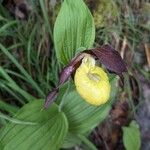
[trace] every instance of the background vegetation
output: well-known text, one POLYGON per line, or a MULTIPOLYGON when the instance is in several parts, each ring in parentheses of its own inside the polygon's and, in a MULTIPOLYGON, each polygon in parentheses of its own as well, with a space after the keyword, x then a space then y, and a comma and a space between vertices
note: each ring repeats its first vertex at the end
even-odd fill
MULTIPOLYGON (((67 135, 72 141, 66 142, 63 147, 70 147, 73 145, 74 149, 93 149, 97 148, 106 149, 129 149, 133 146, 135 150, 140 147, 135 148, 140 142, 138 138, 134 146, 126 138, 130 139, 133 136, 128 135, 129 131, 135 137, 139 137, 139 131, 134 131, 140 128, 142 143, 142 149, 149 149, 150 145, 149 141, 150 137, 147 134, 150 124, 149 120, 150 114, 150 103, 149 99, 150 95, 150 14, 150 3, 147 1, 140 1, 98 0, 87 0, 85 1, 93 16, 96 28, 96 37, 94 46, 99 46, 109 42, 116 50, 118 50, 128 66, 128 75, 126 75, 124 89, 120 88, 119 84, 114 88, 113 95, 114 103, 112 107, 107 109, 104 111, 90 108, 90 111, 94 110, 93 113, 104 113, 101 118, 95 118, 96 124, 98 119, 100 123, 105 117, 105 121, 99 125, 91 131, 86 125, 90 124, 90 119, 81 124, 81 127, 76 126, 70 129, 71 132, 67 135), (84 135, 79 134, 84 127, 86 131, 84 135), (79 133, 78 137, 72 135, 72 133, 79 133), (106 115, 109 111, 109 115, 106 119, 106 115), (91 134, 87 133, 88 130, 91 134)), ((18 132, 25 126, 30 125, 34 125, 34 121, 32 117, 27 121, 20 118, 18 119, 13 117, 19 109, 27 103, 37 99, 45 99, 46 95, 56 84, 58 80, 58 75, 62 67, 56 58, 56 54, 54 48, 53 30, 55 21, 61 6, 62 1, 48 0, 31 1, 27 2, 26 0, 20 1, 5 1, 1 0, 0 3, 0 112, 0 127, 5 127, 9 121, 14 124, 23 124, 23 125, 18 132)), ((53 119, 58 117, 58 121, 56 118, 55 126, 61 127, 57 131, 56 136, 57 138, 59 131, 63 137, 67 132, 67 127, 64 114, 57 114, 56 110, 58 106, 54 105, 53 109, 47 110, 56 114, 53 119), (64 126, 64 130, 62 131, 61 126, 64 126)), ((29 117, 41 110, 40 104, 43 103, 39 100, 34 106, 24 107, 23 109, 29 111, 29 117)), ((77 103, 73 103, 67 101, 64 109, 64 113, 68 114, 67 119, 69 118, 71 122, 75 121, 69 113, 70 109, 77 103)), ((35 120, 36 121, 41 122, 50 117, 46 111, 44 114, 39 114, 35 120), (38 120, 42 115, 43 119, 38 120)), ((82 117, 78 111, 74 109, 74 114, 76 114, 78 122, 83 122, 82 117)), ((61 142, 61 137, 56 143, 50 142, 50 145, 58 149, 61 142)), ((70 101, 74 96, 77 102, 78 99, 75 93, 67 94, 70 101)), ((50 119, 48 128, 50 128, 52 133, 54 124, 52 124, 50 119)), ((13 138, 11 135, 7 135, 8 136, 7 140, 13 138)), ((114 86, 116 83, 116 79, 113 84, 114 86)), ((23 118, 27 117, 25 113, 23 118)), ((6 149, 10 149, 9 145, 6 149)), ((58 97, 58 103, 60 101, 58 97)), ((31 129, 25 132, 33 130, 31 129)))

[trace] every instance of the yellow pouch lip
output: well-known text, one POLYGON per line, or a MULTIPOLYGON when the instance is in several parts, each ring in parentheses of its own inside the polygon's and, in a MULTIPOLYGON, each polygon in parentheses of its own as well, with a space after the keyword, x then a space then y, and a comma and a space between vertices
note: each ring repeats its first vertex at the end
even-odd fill
POLYGON ((81 64, 77 70, 76 69, 75 78, 75 83, 77 92, 84 98, 84 100, 93 105, 94 105, 98 106, 107 102, 109 98, 110 92, 110 86, 109 79, 105 71, 100 67, 96 66, 96 63, 94 58, 89 55, 86 55, 83 59, 81 64), (95 79, 95 75, 97 76, 95 79))

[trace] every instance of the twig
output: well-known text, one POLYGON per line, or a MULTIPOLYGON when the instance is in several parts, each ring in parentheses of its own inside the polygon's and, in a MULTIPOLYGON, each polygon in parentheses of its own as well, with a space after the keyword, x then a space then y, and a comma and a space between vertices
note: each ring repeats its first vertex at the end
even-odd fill
POLYGON ((150 68, 150 46, 146 43, 145 42, 144 46, 147 60, 149 68, 150 68))

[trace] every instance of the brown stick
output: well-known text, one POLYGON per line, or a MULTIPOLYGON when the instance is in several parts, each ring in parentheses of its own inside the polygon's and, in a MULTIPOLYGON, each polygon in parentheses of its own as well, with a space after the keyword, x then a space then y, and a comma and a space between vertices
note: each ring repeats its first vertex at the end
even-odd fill
POLYGON ((144 46, 147 60, 148 66, 150 69, 150 45, 146 43, 145 42, 144 46))

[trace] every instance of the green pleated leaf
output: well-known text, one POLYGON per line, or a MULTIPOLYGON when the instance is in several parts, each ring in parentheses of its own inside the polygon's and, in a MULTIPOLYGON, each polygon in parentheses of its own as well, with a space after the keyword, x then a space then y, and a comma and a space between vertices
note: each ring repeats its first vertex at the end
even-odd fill
POLYGON ((123 127, 123 142, 126 149, 127 150, 140 150, 141 142, 140 134, 139 125, 134 121, 131 122, 129 127, 123 127))
POLYGON ((116 94, 116 87, 114 87, 116 82, 116 80, 115 78, 112 82, 111 98, 110 99, 106 104, 99 106, 93 106, 89 104, 83 99, 80 96, 75 90, 71 92, 67 95, 64 103, 63 112, 65 113, 69 123, 69 131, 72 133, 78 133, 80 134, 85 133, 90 130, 97 126, 98 124, 106 118, 111 108, 111 105, 114 98, 116 94))
POLYGON ((95 36, 95 28, 92 15, 91 14, 89 10, 85 4, 82 0, 64 0, 60 11, 55 23, 54 30, 54 41, 57 58, 61 63, 66 64, 68 63, 70 59, 74 57, 77 49, 81 47, 90 48, 93 44, 95 36))
POLYGON ((97 107, 90 105, 81 98, 79 94, 75 91, 69 93, 67 97, 66 98, 66 102, 64 107, 63 110, 65 113, 68 119, 69 123, 69 129, 71 132, 84 133, 93 128, 101 121, 107 116, 110 109, 110 107, 109 103, 102 105, 98 107, 97 107))
POLYGON ((67 133, 68 126, 67 121, 65 116, 62 112, 58 112, 58 108, 56 104, 53 104, 49 109, 43 110, 42 109, 44 102, 43 100, 36 100, 31 103, 27 104, 21 109, 20 109, 15 118, 24 121, 30 122, 34 123, 32 125, 18 124, 10 123, 5 126, 5 128, 2 128, 0 132, 0 149, 3 150, 30 150, 28 149, 37 150, 57 150, 60 148, 63 141, 67 133))

